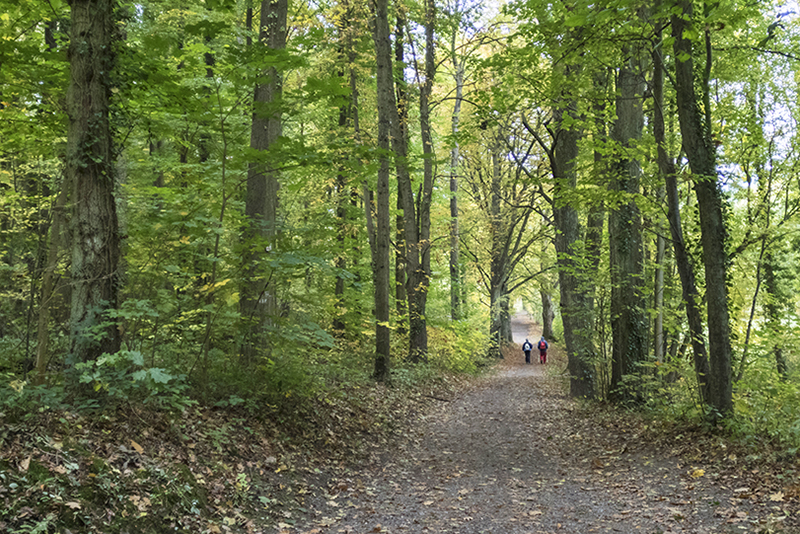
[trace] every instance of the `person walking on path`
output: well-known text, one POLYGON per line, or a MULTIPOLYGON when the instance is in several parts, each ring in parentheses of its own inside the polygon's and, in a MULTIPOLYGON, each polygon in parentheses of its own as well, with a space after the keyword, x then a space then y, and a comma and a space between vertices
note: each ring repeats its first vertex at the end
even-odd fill
POLYGON ((545 364, 547 357, 547 350, 549 346, 548 342, 546 341, 544 337, 541 337, 538 343, 538 347, 540 355, 540 364, 545 364))
POLYGON ((522 346, 522 349, 525 355, 525 361, 526 365, 531 363, 530 356, 531 358, 531 352, 533 347, 530 341, 526 338, 525 341, 522 346))

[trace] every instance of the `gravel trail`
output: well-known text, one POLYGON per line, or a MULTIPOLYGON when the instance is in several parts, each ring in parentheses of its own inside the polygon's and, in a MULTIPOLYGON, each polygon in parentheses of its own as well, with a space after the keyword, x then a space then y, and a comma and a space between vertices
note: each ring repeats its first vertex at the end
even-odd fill
MULTIPOLYGON (((551 343, 548 365, 525 364, 521 350, 511 351, 499 370, 425 418, 377 465, 361 468, 334 482, 330 493, 313 504, 309 521, 281 531, 289 534, 366 533, 538 534, 561 533, 719 533, 766 532, 769 506, 743 506, 734 489, 723 485, 701 467, 656 450, 638 436, 627 436, 610 421, 596 422, 565 395, 565 359, 556 343, 551 343)), ((523 316, 516 316, 513 323, 514 341, 538 340, 540 330, 523 316)))

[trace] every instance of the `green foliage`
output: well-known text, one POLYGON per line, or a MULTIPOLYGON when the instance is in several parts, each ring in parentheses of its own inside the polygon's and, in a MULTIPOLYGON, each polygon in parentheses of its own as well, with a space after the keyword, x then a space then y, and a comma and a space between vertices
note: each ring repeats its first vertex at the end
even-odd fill
POLYGON ((65 392, 60 385, 48 386, 36 386, 12 373, 4 373, 0 378, 0 421, 6 421, 14 423, 34 420, 40 417, 44 413, 61 410, 67 407, 65 392))
POLYGON ((143 355, 137 351, 122 350, 114 354, 105 354, 96 360, 76 364, 80 383, 89 384, 96 394, 100 395, 101 406, 108 402, 112 405, 129 404, 140 404, 160 409, 179 411, 195 403, 186 396, 187 386, 184 375, 174 375, 161 368, 145 368, 143 355))
POLYGON ((487 348, 489 343, 489 330, 473 318, 469 320, 458 321, 443 327, 429 328, 429 361, 432 366, 445 372, 475 374, 489 364, 487 348))
POLYGON ((753 362, 741 381, 736 384, 734 398, 735 418, 728 422, 728 427, 737 437, 750 444, 758 445, 763 439, 783 448, 800 449, 800 420, 797 415, 800 411, 800 385, 794 380, 785 380, 781 379, 769 354, 756 349, 753 362))

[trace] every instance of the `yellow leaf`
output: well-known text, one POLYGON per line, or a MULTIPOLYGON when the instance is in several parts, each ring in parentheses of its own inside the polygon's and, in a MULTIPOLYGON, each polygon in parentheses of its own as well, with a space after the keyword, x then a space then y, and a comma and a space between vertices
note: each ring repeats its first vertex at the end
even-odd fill
POLYGON ((21 462, 20 463, 19 467, 20 471, 25 472, 27 472, 30 464, 31 456, 27 456, 29 457, 27 458, 21 462))
POLYGON ((144 454, 144 450, 143 447, 133 440, 131 440, 131 445, 136 452, 140 454, 144 454))
POLYGON ((190 242, 190 240, 189 236, 184 236, 180 238, 180 243, 187 244, 191 243, 190 242))
POLYGON ((70 502, 63 503, 66 504, 64 505, 74 510, 77 509, 81 509, 81 506, 79 502, 72 501, 70 502))
POLYGON ((784 492, 779 491, 779 492, 769 495, 770 501, 777 502, 782 502, 785 496, 784 492))
POLYGON ((692 471, 691 470, 690 475, 691 477, 696 479, 704 476, 705 472, 703 469, 696 469, 692 471))

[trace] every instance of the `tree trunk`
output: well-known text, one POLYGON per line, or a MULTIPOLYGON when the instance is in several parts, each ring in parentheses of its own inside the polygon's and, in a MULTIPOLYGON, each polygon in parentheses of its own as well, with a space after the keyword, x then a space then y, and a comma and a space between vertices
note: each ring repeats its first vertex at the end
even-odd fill
POLYGON ((492 167, 491 172, 491 184, 489 194, 489 213, 491 233, 490 308, 491 319, 490 332, 491 353, 496 357, 502 357, 501 349, 505 342, 503 328, 502 305, 507 296, 504 292, 506 284, 507 268, 505 242, 506 235, 505 228, 505 222, 501 208, 502 194, 502 177, 500 160, 501 156, 501 145, 498 132, 497 137, 494 141, 491 154, 492 167))
MULTIPOLYGON (((266 255, 276 249, 278 197, 278 172, 267 163, 251 162, 248 169, 245 211, 248 222, 244 237, 245 243, 244 261, 246 285, 240 299, 240 308, 243 318, 248 322, 248 334, 242 350, 245 363, 254 362, 259 350, 263 350, 267 345, 264 335, 265 328, 278 311, 275 284, 272 274, 265 269, 266 255)), ((274 66, 266 72, 266 82, 257 84, 254 93, 250 146, 255 151, 268 151, 282 134, 282 120, 279 103, 282 93, 282 75, 274 66)), ((288 0, 262 0, 261 7, 259 46, 264 46, 263 53, 268 55, 274 51, 284 49, 286 45, 286 28, 288 9, 288 0)))
MULTIPOLYGON (((663 234, 663 227, 660 223, 657 225, 656 248, 656 261, 654 287, 654 307, 656 314, 654 326, 654 351, 655 359, 659 364, 664 363, 665 348, 664 329, 664 306, 663 302, 665 277, 664 279, 664 269, 666 246, 666 240, 663 234)), ((665 189, 662 185, 658 190, 656 195, 658 204, 662 204, 666 194, 665 189)))
POLYGON ((693 12, 691 0, 679 0, 676 4, 682 12, 672 16, 672 23, 676 61, 676 94, 682 142, 695 182, 694 186, 700 215, 701 239, 705 271, 710 363, 710 373, 708 383, 708 402, 715 411, 711 418, 724 417, 732 412, 731 344, 726 280, 728 255, 725 245, 726 231, 722 210, 722 200, 716 172, 715 151, 709 120, 708 84, 711 59, 710 37, 706 31, 706 69, 701 86, 704 92, 705 118, 700 111, 701 107, 694 89, 695 80, 692 55, 692 40, 686 33, 697 31, 692 22, 693 12))
POLYGON ((542 289, 540 293, 542 305, 542 334, 547 340, 551 340, 555 339, 553 328, 553 323, 555 316, 555 308, 553 302, 552 296, 549 292, 542 289))
POLYGON ((611 136, 621 151, 620 159, 611 166, 612 189, 626 196, 609 214, 609 232, 611 287, 612 365, 610 389, 611 396, 618 401, 632 400, 639 397, 636 392, 622 390, 623 376, 638 374, 638 364, 646 359, 648 323, 643 292, 644 270, 641 215, 633 198, 638 195, 641 170, 638 160, 629 153, 640 138, 644 124, 643 105, 642 101, 645 85, 641 61, 638 50, 628 49, 625 65, 619 69, 616 87, 616 118, 611 136))
MULTIPOLYGON (((397 187, 397 214, 395 218, 396 229, 395 264, 395 302, 398 318, 397 331, 399 335, 406 335, 408 327, 408 296, 407 284, 409 283, 407 259, 408 253, 408 243, 406 237, 404 210, 405 205, 404 192, 404 184, 398 178, 397 187)), ((395 55, 394 70, 395 74, 398 116, 399 120, 397 127, 400 133, 403 145, 407 147, 408 139, 408 94, 405 79, 404 37, 407 23, 403 9, 398 9, 394 46, 395 55)))
POLYGON ((426 311, 431 275, 430 249, 431 245, 431 212, 434 178, 434 169, 435 157, 430 116, 430 102, 436 69, 434 31, 435 33, 436 11, 434 0, 425 0, 425 78, 420 89, 420 124, 423 154, 423 181, 419 206, 419 237, 420 261, 418 281, 417 312, 420 317, 418 328, 411 331, 410 348, 412 361, 427 360, 428 346, 426 311))
POLYGON ((112 0, 70 0, 71 20, 69 52, 70 78, 67 94, 67 113, 70 121, 67 139, 66 178, 71 187, 74 210, 71 223, 72 237, 72 296, 70 326, 70 364, 97 359, 102 353, 114 353, 119 350, 121 338, 116 319, 105 314, 118 306, 120 247, 114 191, 115 185, 113 138, 109 120, 110 97, 114 85, 111 78, 114 60, 116 24, 112 0))
POLYGON ((376 192, 377 196, 377 226, 373 262, 375 289, 376 347, 374 376, 378 381, 385 382, 389 380, 390 364, 390 334, 389 315, 390 301, 389 297, 390 287, 390 198, 389 187, 390 157, 389 159, 391 121, 398 116, 393 92, 390 37, 388 19, 388 0, 375 0, 375 30, 374 37, 376 52, 377 103, 378 109, 378 147, 381 152, 376 192))
POLYGON ((765 309, 766 313, 768 337, 775 360, 777 370, 781 379, 786 380, 788 370, 786 358, 783 349, 782 329, 781 324, 785 307, 785 292, 781 290, 778 278, 779 269, 777 255, 772 249, 768 247, 764 261, 764 279, 766 298, 765 309))
MULTIPOLYGON (((699 298, 694 270, 683 237, 678 187, 675 164, 668 154, 666 144, 663 91, 664 87, 664 65, 660 48, 654 46, 653 59, 654 68, 653 83, 654 113, 654 133, 657 149, 657 161, 660 174, 664 180, 668 207, 667 217, 673 246, 673 251, 682 289, 682 297, 686 305, 687 320, 689 328, 689 337, 692 345, 694 369, 702 402, 708 402, 709 395, 708 384, 709 369, 703 324, 699 306, 699 298)), ((659 24, 656 41, 661 42, 661 24, 659 24)))
POLYGON ((513 335, 511 327, 510 296, 510 292, 506 281, 502 288, 502 297, 500 303, 500 338, 504 346, 513 343, 513 335))
MULTIPOLYGON (((460 270, 458 194, 459 143, 458 139, 460 114, 463 96, 464 74, 464 64, 455 60, 455 45, 454 40, 451 44, 451 50, 454 60, 456 92, 451 121, 451 133, 453 137, 453 145, 451 149, 450 160, 450 253, 449 261, 450 279, 451 320, 456 321, 462 319, 461 284, 460 270)), ((453 41, 457 33, 453 32, 453 41)))
MULTIPOLYGON (((587 273, 583 271, 577 258, 580 254, 581 229, 577 211, 569 202, 571 192, 577 185, 576 159, 579 151, 578 144, 582 132, 574 125, 563 126, 567 115, 575 119, 577 103, 571 96, 565 95, 564 99, 554 111, 555 139, 551 159, 554 181, 554 222, 556 229, 555 244, 559 274, 562 319, 568 358, 568 371, 570 375, 570 392, 572 396, 588 398, 594 396, 595 378, 593 359, 595 350, 592 339, 592 321, 591 296, 587 289, 590 284, 587 273)), ((577 71, 577 66, 568 66, 566 70, 566 80, 570 81, 577 71)))
POLYGON ((43 385, 46 380, 47 365, 49 357, 50 319, 50 312, 51 300, 55 293, 55 271, 58 264, 58 252, 61 245, 60 240, 62 229, 66 226, 65 213, 68 199, 69 183, 65 182, 58 196, 52 212, 52 222, 50 226, 50 240, 48 248, 48 254, 43 274, 38 320, 36 365, 36 372, 35 385, 43 385))

